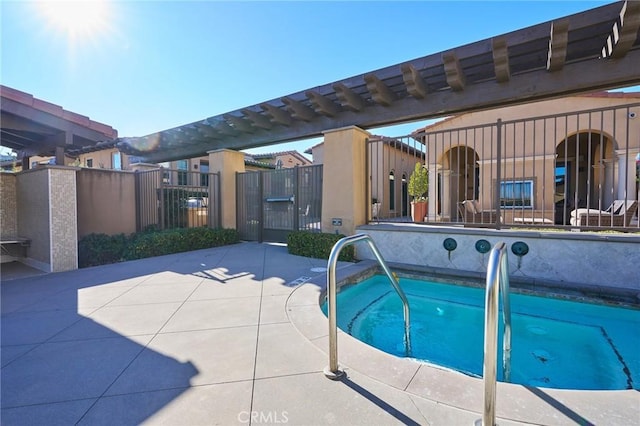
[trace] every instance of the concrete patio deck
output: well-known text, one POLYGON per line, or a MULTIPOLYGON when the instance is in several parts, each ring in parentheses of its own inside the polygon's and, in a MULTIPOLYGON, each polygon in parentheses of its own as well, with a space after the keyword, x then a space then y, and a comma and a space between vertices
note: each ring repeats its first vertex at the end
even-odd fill
MULTIPOLYGON (((235 245, 1 282, 2 305, 1 328, 1 425, 83 424, 95 425, 164 424, 172 425, 285 424, 297 425, 472 424, 483 404, 480 380, 408 360, 396 359, 340 333, 341 364, 344 360, 348 378, 339 382, 329 381, 321 372, 327 364, 327 322, 318 307, 318 298, 326 276, 311 269, 326 266, 326 261, 289 255, 284 245, 245 243, 235 245)), ((632 424, 640 419, 640 393, 635 391, 575 393, 508 385, 497 388, 500 424, 632 424)), ((367 265, 339 263, 339 272, 344 274, 367 265)))

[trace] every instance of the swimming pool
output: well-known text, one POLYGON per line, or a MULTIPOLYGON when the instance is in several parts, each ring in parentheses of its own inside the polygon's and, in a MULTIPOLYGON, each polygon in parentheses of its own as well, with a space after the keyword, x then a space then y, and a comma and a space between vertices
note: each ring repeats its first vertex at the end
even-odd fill
MULTIPOLYGON (((551 388, 593 390, 640 389, 640 310, 511 293, 512 325, 511 382, 520 384, 551 388)), ((482 376, 484 325, 484 289, 401 277, 400 284, 409 300, 411 311, 411 325, 412 355, 416 359, 454 369, 473 376, 482 376)), ((393 355, 405 356, 403 337, 404 331, 401 301, 384 276, 377 275, 344 289, 338 294, 338 326, 344 331, 364 342, 393 355)), ((502 367, 498 367, 498 379, 502 381, 502 367)), ((503 358, 500 347, 498 359, 503 358)), ((322 309, 326 315, 326 303, 322 309)))

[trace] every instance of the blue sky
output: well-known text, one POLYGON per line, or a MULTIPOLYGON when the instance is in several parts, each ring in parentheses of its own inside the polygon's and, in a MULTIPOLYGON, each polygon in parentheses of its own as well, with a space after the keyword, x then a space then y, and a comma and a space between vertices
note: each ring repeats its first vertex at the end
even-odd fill
MULTIPOLYGON (((121 136, 141 136, 272 99, 320 85, 600 6, 610 1, 523 1, 323 2, 241 2, 129 1, 107 2, 104 11, 94 18, 72 16, 82 7, 76 5, 61 17, 55 13, 65 9, 59 1, 50 14, 40 2, 9 2, 1 0, 1 83, 115 127, 121 136), (81 20, 91 23, 80 28, 74 27, 81 20)), ((258 153, 287 149, 303 150, 315 144, 317 139, 249 151, 258 153)), ((420 126, 421 122, 372 131, 391 136, 408 134, 420 126)))

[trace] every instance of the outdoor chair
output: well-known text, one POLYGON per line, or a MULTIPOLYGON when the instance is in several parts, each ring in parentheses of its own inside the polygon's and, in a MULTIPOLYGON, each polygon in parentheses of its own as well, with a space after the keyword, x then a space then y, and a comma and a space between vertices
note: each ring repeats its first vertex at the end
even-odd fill
POLYGON ((570 223, 573 226, 590 226, 595 227, 599 226, 610 227, 624 227, 629 226, 632 218, 635 214, 638 206, 637 201, 633 200, 615 200, 606 210, 602 210, 582 208, 576 209, 571 212, 570 223))
MULTIPOLYGON (((481 210, 479 202, 476 200, 466 200, 457 204, 459 214, 464 223, 483 224, 493 224, 496 222, 497 214, 496 210, 481 210)), ((502 224, 502 218, 500 215, 500 221, 502 224)))

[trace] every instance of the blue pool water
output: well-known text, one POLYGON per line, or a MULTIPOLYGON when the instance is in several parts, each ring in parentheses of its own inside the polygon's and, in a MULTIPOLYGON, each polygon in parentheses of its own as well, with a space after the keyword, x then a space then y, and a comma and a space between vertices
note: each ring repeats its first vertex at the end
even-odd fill
MULTIPOLYGON (((512 326, 511 383, 553 388, 593 390, 640 389, 640 310, 511 293, 512 326)), ((484 335, 484 289, 403 278, 399 281, 408 298, 411 312, 412 357, 447 367, 475 376, 482 376, 484 335)), ((345 288, 338 295, 338 328, 366 343, 396 356, 406 356, 403 340, 404 327, 401 302, 385 276, 375 276, 356 285, 345 288)), ((502 381, 502 326, 500 326, 498 379, 502 381)), ((326 303, 323 308, 326 315, 326 303)))

